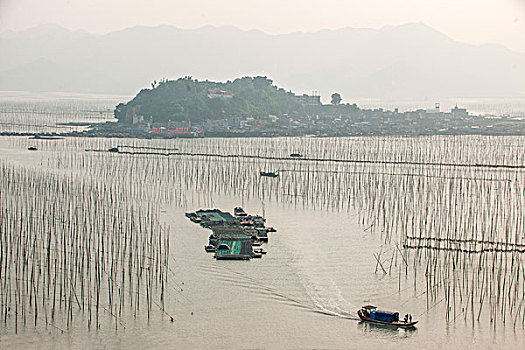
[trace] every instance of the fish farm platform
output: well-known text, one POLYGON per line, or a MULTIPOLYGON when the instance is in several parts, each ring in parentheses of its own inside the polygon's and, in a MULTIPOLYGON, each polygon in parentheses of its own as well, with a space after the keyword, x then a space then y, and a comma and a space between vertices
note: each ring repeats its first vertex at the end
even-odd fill
POLYGON ((215 252, 214 257, 218 260, 248 260, 252 258, 261 258, 266 252, 259 246, 265 242, 268 242, 268 232, 275 232, 275 229, 264 226, 266 220, 260 216, 254 216, 246 214, 241 208, 235 208, 234 212, 235 216, 217 209, 203 210, 199 210, 193 213, 186 213, 186 216, 192 221, 212 230, 212 233, 209 238, 209 245, 205 246, 206 252, 215 252), (258 246, 255 250, 253 246, 258 246))

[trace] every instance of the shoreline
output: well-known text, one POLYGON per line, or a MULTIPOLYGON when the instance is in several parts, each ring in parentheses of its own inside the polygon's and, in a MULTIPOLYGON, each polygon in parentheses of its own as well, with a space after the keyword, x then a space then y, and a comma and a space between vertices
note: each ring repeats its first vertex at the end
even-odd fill
POLYGON ((506 130, 499 132, 478 129, 466 130, 426 131, 428 132, 419 131, 399 133, 400 132, 376 132, 372 131, 367 133, 321 133, 317 134, 313 133, 283 133, 251 132, 238 133, 232 132, 208 132, 204 134, 169 134, 147 133, 132 133, 118 132, 114 133, 106 132, 93 132, 89 131, 60 133, 52 132, 0 132, 0 136, 11 136, 28 137, 32 139, 49 140, 67 138, 65 137, 88 138, 120 138, 143 139, 177 139, 181 138, 188 139, 217 138, 269 138, 292 137, 328 138, 347 137, 413 137, 436 136, 525 136, 525 130, 521 131, 519 127, 511 130, 506 130))

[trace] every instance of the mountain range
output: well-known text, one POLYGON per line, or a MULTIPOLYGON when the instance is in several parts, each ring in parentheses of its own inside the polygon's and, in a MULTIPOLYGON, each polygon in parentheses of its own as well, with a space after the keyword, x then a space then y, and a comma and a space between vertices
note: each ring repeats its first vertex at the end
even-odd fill
POLYGON ((525 55, 494 44, 476 46, 459 42, 422 23, 411 23, 403 25, 384 27, 380 29, 347 28, 306 33, 271 35, 255 30, 247 31, 228 26, 222 27, 207 26, 197 29, 182 29, 165 25, 154 27, 138 26, 101 35, 96 35, 81 31, 71 31, 55 25, 44 25, 20 32, 7 31, 0 34, 0 90, 45 91, 134 94, 161 78, 175 79, 186 75, 201 80, 225 81, 244 76, 268 76, 278 85, 298 93, 320 92, 324 100, 328 101, 332 92, 340 92, 344 102, 351 102, 353 98, 414 99, 436 97, 517 97, 525 95, 525 55))

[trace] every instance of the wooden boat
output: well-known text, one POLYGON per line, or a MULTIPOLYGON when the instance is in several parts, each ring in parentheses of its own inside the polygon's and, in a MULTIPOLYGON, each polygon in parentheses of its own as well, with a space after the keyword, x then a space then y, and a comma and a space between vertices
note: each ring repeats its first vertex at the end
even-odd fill
POLYGON ((39 150, 36 148, 38 147, 30 146, 32 147, 28 147, 28 150, 33 151, 39 150))
POLYGON ((261 248, 254 248, 253 251, 254 253, 259 254, 265 255, 267 252, 261 248))
POLYGON ((408 313, 405 320, 399 320, 399 314, 400 313, 396 312, 377 310, 377 307, 370 305, 366 305, 357 311, 359 318, 363 321, 367 322, 381 325, 397 327, 402 328, 411 328, 415 326, 419 321, 408 321, 408 313))
POLYGON ((279 176, 278 173, 274 172, 266 172, 260 171, 260 175, 266 177, 272 177, 274 178, 279 176))
POLYGON ((235 207, 234 210, 234 216, 247 216, 247 213, 240 207, 235 207))
POLYGON ((206 246, 205 247, 205 251, 208 252, 216 252, 216 247, 212 245, 208 245, 206 246))

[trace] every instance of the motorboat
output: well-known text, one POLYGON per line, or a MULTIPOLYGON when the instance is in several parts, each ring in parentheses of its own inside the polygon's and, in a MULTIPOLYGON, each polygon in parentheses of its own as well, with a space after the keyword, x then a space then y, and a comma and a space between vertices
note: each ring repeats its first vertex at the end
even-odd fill
POLYGON ((398 327, 403 328, 411 328, 415 326, 419 321, 412 321, 412 315, 406 314, 403 320, 399 320, 399 312, 386 311, 382 310, 378 310, 376 306, 370 305, 366 305, 357 311, 359 318, 363 321, 376 324, 398 327))

